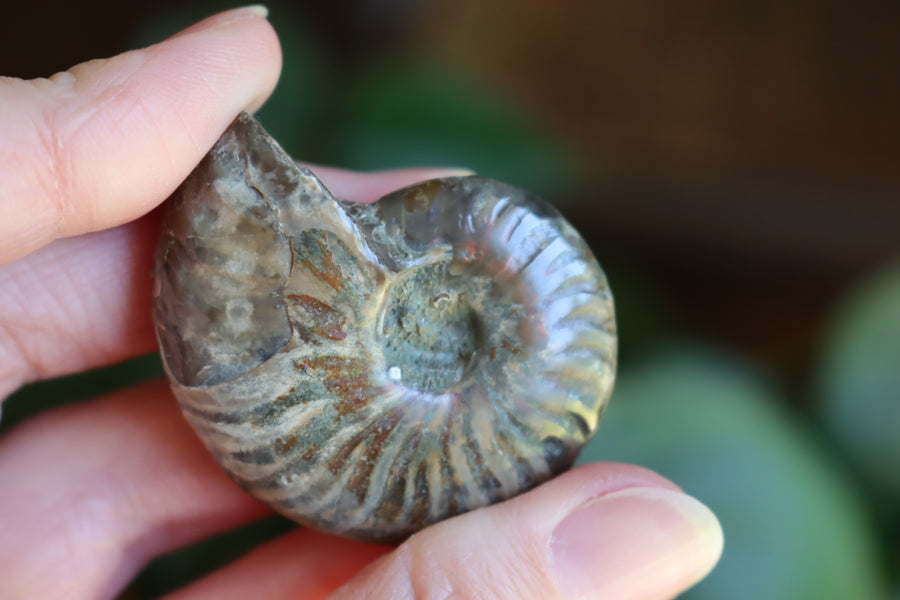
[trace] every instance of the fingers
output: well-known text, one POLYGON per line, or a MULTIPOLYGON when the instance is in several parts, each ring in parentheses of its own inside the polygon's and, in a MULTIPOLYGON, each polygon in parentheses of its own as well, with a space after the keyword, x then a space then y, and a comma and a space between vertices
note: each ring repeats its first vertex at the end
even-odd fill
POLYGON ((152 250, 158 234, 158 218, 146 218, 112 229, 57 241, 18 261, 0 268, 0 400, 24 383, 114 363, 154 350, 156 346, 150 317, 152 250))
POLYGON ((55 239, 111 227, 138 218, 169 195, 197 163, 240 110, 258 107, 273 89, 280 70, 280 48, 274 32, 257 8, 220 14, 156 45, 107 59, 87 62, 47 79, 26 81, 0 77, 0 132, 0 264, 7 263, 55 239))
POLYGON ((471 170, 456 168, 437 169, 433 168, 412 168, 372 173, 356 172, 325 166, 304 164, 329 188, 335 197, 360 202, 370 203, 396 190, 428 179, 454 176, 473 175, 471 170))
POLYGON ((225 568, 171 595, 167 600, 243 600, 247 598, 320 600, 325 598, 369 563, 389 551, 387 547, 348 541, 307 529, 301 529, 262 546, 225 568))
MULTIPOLYGON (((151 351, 156 347, 150 316, 151 281, 150 276, 153 251, 158 234, 158 215, 153 213, 140 220, 112 229, 57 241, 24 258, 0 268, 0 400, 25 382, 66 374, 116 362, 151 351)), ((336 196, 356 201, 371 202, 388 192, 425 179, 450 175, 459 172, 440 169, 411 169, 368 174, 354 173, 333 168, 315 167, 315 171, 336 196)))
POLYGON ((621 465, 597 464, 582 467, 509 502, 440 523, 417 534, 392 553, 375 562, 332 596, 336 599, 391 597, 398 600, 425 597, 488 597, 502 599, 588 599, 592 598, 667 599, 675 596, 711 571, 721 552, 722 536, 718 522, 708 509, 657 476, 621 465))
POLYGON ((607 463, 580 467, 516 499, 440 523, 419 533, 388 555, 383 547, 368 546, 303 530, 267 544, 242 559, 180 591, 170 600, 188 600, 263 597, 272 600, 296 598, 323 598, 370 559, 379 556, 330 597, 334 599, 387 598, 398 600, 419 598, 576 599, 604 598, 669 599, 703 576, 717 560, 723 542, 717 521, 707 509, 659 476, 635 466, 607 463))
POLYGON ((93 402, 54 411, 31 420, 0 439, 0 541, 0 598, 111 598, 151 557, 265 514, 265 509, 242 492, 218 469, 178 413, 166 386, 158 381, 93 402))

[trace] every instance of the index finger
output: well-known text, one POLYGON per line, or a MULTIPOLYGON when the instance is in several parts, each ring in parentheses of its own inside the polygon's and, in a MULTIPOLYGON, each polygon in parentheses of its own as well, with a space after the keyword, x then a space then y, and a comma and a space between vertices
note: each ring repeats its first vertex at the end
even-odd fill
POLYGON ((281 59, 278 40, 261 7, 252 7, 220 13, 159 44, 106 59, 87 62, 43 80, 0 79, 0 205, 0 264, 8 263, 58 238, 108 228, 138 218, 168 196, 193 168, 235 116, 244 108, 256 109, 273 90, 280 71, 281 59))

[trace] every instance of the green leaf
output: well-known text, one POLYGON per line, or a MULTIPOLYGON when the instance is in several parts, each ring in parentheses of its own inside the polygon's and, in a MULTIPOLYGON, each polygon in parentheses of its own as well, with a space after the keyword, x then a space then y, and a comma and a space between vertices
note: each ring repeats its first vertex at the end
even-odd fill
POLYGON ((885 508, 896 515, 896 508, 900 501, 900 262, 872 276, 850 295, 837 311, 830 328, 818 374, 818 402, 828 429, 875 491, 881 495, 885 508))
POLYGON ((718 515, 725 533, 725 550, 720 564, 708 578, 685 595, 687 599, 847 600, 871 600, 885 596, 877 566, 875 546, 862 509, 846 480, 798 422, 783 410, 781 400, 754 375, 719 356, 689 348, 678 347, 623 373, 597 436, 584 451, 581 461, 612 460, 642 464, 663 474, 709 506, 718 515))

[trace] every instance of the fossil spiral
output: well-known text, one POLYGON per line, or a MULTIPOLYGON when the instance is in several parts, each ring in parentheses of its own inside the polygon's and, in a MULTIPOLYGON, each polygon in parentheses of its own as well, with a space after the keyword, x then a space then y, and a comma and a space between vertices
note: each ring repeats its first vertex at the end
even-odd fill
POLYGON ((472 176, 432 180, 395 192, 368 206, 336 200, 310 171, 297 166, 251 116, 240 115, 168 203, 154 270, 154 317, 165 366, 182 411, 222 468, 247 491, 298 522, 351 538, 395 543, 432 522, 517 495, 568 468, 596 427, 611 391, 616 361, 616 337, 612 300, 603 272, 579 235, 552 207, 522 191, 493 180, 472 176))

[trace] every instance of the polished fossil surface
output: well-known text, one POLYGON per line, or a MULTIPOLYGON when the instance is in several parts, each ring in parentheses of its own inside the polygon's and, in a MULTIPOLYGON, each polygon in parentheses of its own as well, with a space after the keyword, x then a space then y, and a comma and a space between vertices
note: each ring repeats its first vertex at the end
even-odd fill
POLYGON ((155 266, 154 318, 166 370, 183 413, 224 470, 247 491, 298 522, 347 537, 378 542, 397 542, 433 522, 514 496, 567 469, 596 428, 611 392, 616 362, 616 338, 612 298, 604 274, 580 236, 551 206, 521 190, 483 177, 456 177, 427 181, 393 193, 370 205, 338 201, 309 170, 297 166, 251 116, 239 117, 171 199, 165 217, 155 266))

